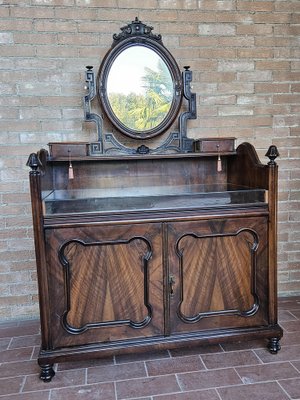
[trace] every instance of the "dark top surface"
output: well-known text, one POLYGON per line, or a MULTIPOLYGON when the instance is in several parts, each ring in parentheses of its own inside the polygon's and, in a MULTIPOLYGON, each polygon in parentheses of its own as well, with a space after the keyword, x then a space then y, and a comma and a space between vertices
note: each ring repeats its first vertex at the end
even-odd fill
POLYGON ((47 215, 87 213, 94 213, 121 212, 137 210, 166 210, 219 207, 243 205, 257 205, 265 203, 265 190, 261 189, 252 189, 244 187, 238 187, 230 184, 222 185, 200 185, 169 187, 146 187, 127 189, 118 188, 102 189, 62 190, 58 190, 48 193, 44 193, 45 213, 47 215))

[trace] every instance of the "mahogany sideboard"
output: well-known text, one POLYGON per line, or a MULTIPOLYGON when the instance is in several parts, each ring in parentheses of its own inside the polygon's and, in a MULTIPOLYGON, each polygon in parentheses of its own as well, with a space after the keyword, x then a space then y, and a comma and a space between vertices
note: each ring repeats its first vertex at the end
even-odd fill
POLYGON ((50 381, 54 375, 53 364, 62 361, 73 361, 130 352, 260 338, 266 339, 271 353, 277 353, 282 332, 277 320, 277 165, 275 161, 279 151, 272 145, 266 154, 269 164, 262 165, 253 146, 247 142, 236 147, 234 138, 188 138, 187 121, 197 117, 196 94, 191 91, 192 72, 187 65, 181 73, 174 58, 163 44, 161 35, 153 34, 153 28, 136 19, 121 29, 121 33, 114 34, 111 48, 103 59, 96 78, 91 65, 86 67, 86 93, 84 97, 84 120, 95 124, 98 136, 93 143, 73 142, 49 143, 49 151, 43 149, 29 156, 31 197, 38 278, 41 325, 41 349, 38 357, 42 380, 50 381), (92 112, 92 101, 97 98, 101 113, 92 112))
MULTIPOLYGON (((283 332, 277 323, 276 253, 277 195, 277 179, 276 148, 271 147, 268 153, 270 161, 267 165, 261 164, 252 145, 243 142, 237 149, 228 146, 233 139, 225 139, 195 141, 195 151, 183 154, 103 156, 78 155, 72 157, 72 180, 69 175, 70 162, 67 155, 71 148, 75 155, 74 144, 50 144, 50 154, 45 149, 31 155, 27 164, 31 167, 30 180, 38 278, 42 336, 42 343, 38 361, 42 370, 40 378, 48 382, 54 374, 53 362, 72 361, 138 351, 260 338, 267 338, 270 351, 275 353, 280 349, 279 342, 283 332), (217 142, 220 160, 212 150, 217 142)), ((79 149, 89 144, 77 144, 79 149)))

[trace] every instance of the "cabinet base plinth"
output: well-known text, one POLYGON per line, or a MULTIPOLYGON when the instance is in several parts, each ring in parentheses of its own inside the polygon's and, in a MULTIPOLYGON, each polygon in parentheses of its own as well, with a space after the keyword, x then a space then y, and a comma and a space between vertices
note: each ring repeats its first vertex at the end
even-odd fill
POLYGON ((277 354, 280 349, 280 340, 282 336, 282 330, 278 324, 271 327, 240 328, 232 329, 222 329, 206 332, 195 332, 191 333, 175 334, 171 336, 165 336, 145 338, 144 340, 127 340, 78 346, 73 346, 51 350, 41 350, 38 359, 39 364, 42 370, 40 377, 44 382, 50 382, 55 373, 52 367, 54 363, 67 362, 74 362, 109 357, 122 354, 126 354, 141 353, 156 350, 173 349, 185 347, 191 347, 236 342, 241 342, 260 339, 264 341, 270 353, 277 354))

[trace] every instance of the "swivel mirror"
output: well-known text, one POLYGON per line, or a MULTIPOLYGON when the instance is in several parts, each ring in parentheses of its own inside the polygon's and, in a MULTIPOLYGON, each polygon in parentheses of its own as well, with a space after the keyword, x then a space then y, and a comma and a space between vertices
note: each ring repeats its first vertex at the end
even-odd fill
POLYGON ((155 154, 193 151, 193 139, 187 136, 187 120, 197 118, 196 107, 196 94, 191 92, 192 71, 189 66, 184 66, 184 70, 181 72, 173 56, 163 44, 161 36, 152 33, 153 28, 136 19, 121 29, 121 33, 113 35, 113 42, 110 49, 105 56, 100 66, 96 78, 92 66, 87 66, 86 76, 87 92, 84 98, 84 112, 86 121, 93 121, 96 125, 98 136, 98 140, 89 144, 89 152, 90 156, 120 154, 155 154), (91 102, 97 96, 102 113, 95 113, 91 111, 91 102), (159 141, 155 140, 158 135, 162 135, 159 141), (105 132, 104 127, 110 129, 105 132), (184 99, 186 104, 181 104, 184 99), (128 137, 134 139, 129 141, 128 137))
POLYGON ((158 54, 152 50, 143 46, 138 45, 123 50, 117 57, 111 67, 107 79, 107 97, 112 111, 119 123, 134 131, 141 132, 157 128, 166 118, 170 110, 174 96, 173 83, 172 77, 166 64, 158 54))
POLYGON ((162 44, 160 35, 155 35, 151 33, 152 28, 144 25, 137 19, 123 29, 122 34, 114 36, 115 43, 104 59, 100 67, 98 77, 98 93, 101 104, 107 116, 114 126, 125 135, 138 139, 150 138, 161 134, 172 124, 178 113, 181 104, 182 94, 182 83, 180 71, 174 58, 162 44))

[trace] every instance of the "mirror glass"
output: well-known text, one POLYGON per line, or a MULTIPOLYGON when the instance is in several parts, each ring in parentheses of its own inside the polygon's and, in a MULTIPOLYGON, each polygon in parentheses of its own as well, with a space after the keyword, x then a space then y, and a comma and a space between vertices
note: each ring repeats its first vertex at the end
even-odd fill
POLYGON ((131 130, 138 132, 143 132, 158 127, 169 114, 174 98, 174 85, 171 73, 165 61, 153 50, 147 47, 139 45, 135 45, 127 48, 120 52, 112 63, 108 73, 106 86, 108 102, 116 118, 126 127, 131 130))

